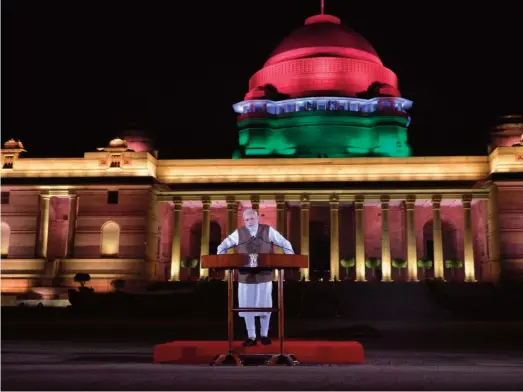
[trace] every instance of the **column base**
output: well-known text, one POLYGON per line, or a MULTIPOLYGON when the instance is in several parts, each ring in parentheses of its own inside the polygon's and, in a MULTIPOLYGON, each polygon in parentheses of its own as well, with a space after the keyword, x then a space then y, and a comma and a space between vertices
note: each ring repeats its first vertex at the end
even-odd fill
POLYGON ((309 270, 309 268, 303 268, 305 269, 300 269, 300 276, 299 280, 302 281, 306 281, 306 282, 310 281, 309 270))

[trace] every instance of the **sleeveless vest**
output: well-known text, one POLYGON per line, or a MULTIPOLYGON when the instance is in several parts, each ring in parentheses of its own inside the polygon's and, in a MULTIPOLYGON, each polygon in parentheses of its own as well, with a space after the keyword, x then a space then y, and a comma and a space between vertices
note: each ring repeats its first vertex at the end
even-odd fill
MULTIPOLYGON (((273 246, 269 240, 269 234, 270 226, 263 224, 259 224, 256 239, 249 241, 252 237, 252 236, 247 227, 243 226, 238 229, 238 244, 244 244, 237 247, 237 253, 244 254, 254 254, 273 253, 273 246)), ((261 269, 256 272, 251 272, 247 269, 239 269, 238 274, 238 282, 241 283, 253 284, 269 282, 274 279, 274 271, 269 269, 261 269)))

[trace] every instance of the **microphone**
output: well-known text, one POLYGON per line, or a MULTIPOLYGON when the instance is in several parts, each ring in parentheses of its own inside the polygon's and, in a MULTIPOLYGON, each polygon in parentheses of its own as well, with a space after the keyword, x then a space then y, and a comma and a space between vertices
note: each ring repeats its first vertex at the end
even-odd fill
POLYGON ((291 249, 286 248, 282 246, 271 241, 267 241, 260 237, 257 238, 261 239, 264 242, 269 244, 274 245, 282 249, 293 253, 294 255, 294 251, 291 249))
POLYGON ((255 239, 256 237, 254 234, 250 239, 241 243, 239 243, 235 245, 233 245, 223 250, 220 254, 224 254, 225 253, 229 250, 236 247, 247 244, 248 243, 255 239))

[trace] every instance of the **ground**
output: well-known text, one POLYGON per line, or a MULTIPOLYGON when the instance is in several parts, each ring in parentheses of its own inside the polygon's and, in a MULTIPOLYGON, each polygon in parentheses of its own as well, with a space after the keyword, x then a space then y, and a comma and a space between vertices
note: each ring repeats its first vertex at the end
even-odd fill
POLYGON ((454 352, 443 350, 385 350, 369 349, 366 353, 367 363, 363 365, 284 368, 253 367, 233 368, 201 366, 157 365, 151 363, 152 355, 151 346, 147 344, 123 343, 112 344, 100 343, 21 341, 8 341, 2 343, 2 390, 521 390, 523 386, 523 357, 517 352, 503 352, 461 350, 454 352))
MULTIPOLYGON (((364 345, 366 362, 362 365, 341 366, 261 367, 248 366, 241 368, 152 364, 154 345, 175 340, 226 340, 227 332, 226 304, 223 293, 203 290, 177 296, 153 296, 128 302, 103 296, 103 306, 61 309, 35 308, 2 308, 2 390, 523 390, 523 319, 521 315, 521 297, 510 292, 503 297, 471 292, 470 285, 465 285, 466 295, 458 295, 457 288, 446 286, 437 290, 427 285, 409 285, 394 287, 390 285, 347 285, 337 299, 328 297, 337 292, 330 286, 322 285, 315 288, 307 286, 307 292, 290 289, 285 295, 286 300, 285 335, 289 338, 317 340, 357 340, 364 345)), ((235 333, 237 339, 245 338, 245 328, 240 319, 236 318, 235 333)), ((277 333, 276 315, 271 323, 272 337, 277 333)))

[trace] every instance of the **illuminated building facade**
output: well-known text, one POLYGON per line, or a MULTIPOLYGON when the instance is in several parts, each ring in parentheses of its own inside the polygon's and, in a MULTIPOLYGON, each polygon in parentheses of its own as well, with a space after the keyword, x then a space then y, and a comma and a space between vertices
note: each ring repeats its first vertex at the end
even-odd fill
MULTIPOLYGON (((297 253, 309 255, 309 266, 298 277, 340 279, 398 281, 417 281, 424 276, 465 281, 497 281, 502 276, 512 280, 523 278, 523 119, 507 115, 493 131, 487 156, 413 157, 406 136, 412 102, 400 96, 395 74, 384 66, 366 39, 342 26, 338 18, 328 15, 315 15, 280 44, 261 70, 252 76, 246 98, 233 106, 238 115, 239 147, 231 159, 195 160, 161 159, 145 138, 134 135, 113 139, 108 145, 78 158, 26 158, 24 146, 14 139, 6 142, 2 151, 2 292, 23 292, 32 287, 56 283, 71 284, 75 273, 86 272, 92 275, 90 285, 99 291, 108 290, 112 279, 125 279, 130 287, 152 281, 186 280, 191 272, 181 261, 213 253, 223 238, 241 224, 241 211, 251 207, 259 210, 262 222, 273 225, 289 239, 297 253), (341 260, 355 260, 352 268, 339 264, 341 260), (426 260, 432 261, 432 267, 425 271, 426 260)), ((206 276, 209 272, 195 267, 191 276, 206 276)))

